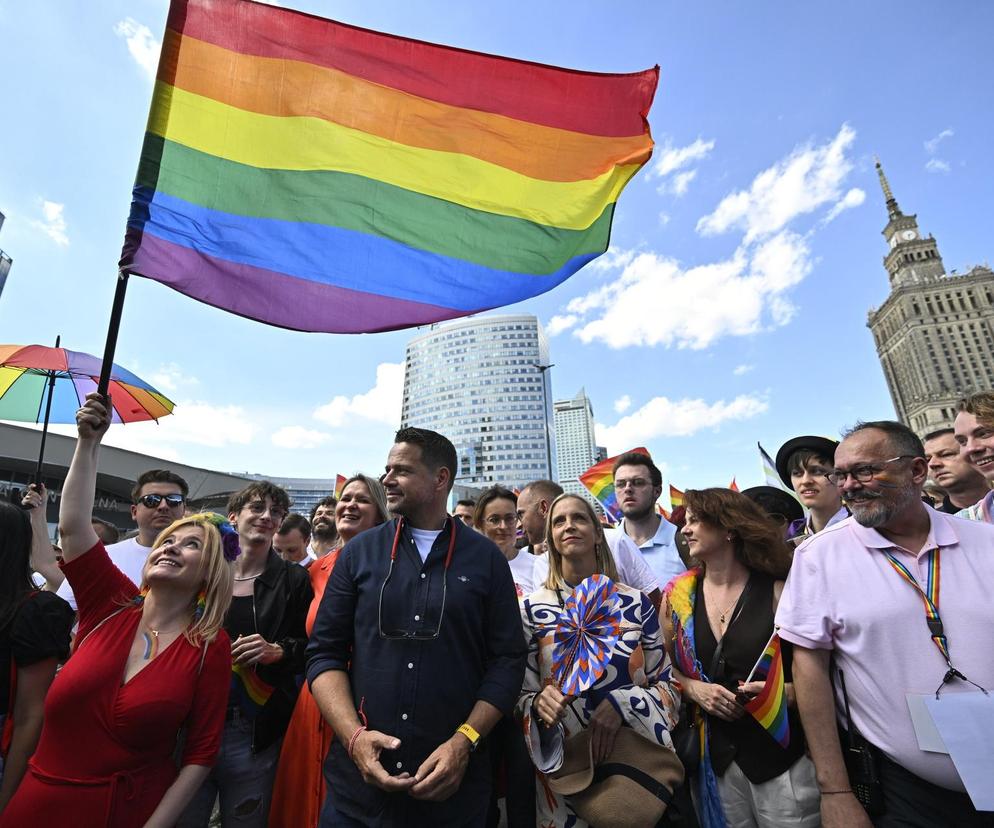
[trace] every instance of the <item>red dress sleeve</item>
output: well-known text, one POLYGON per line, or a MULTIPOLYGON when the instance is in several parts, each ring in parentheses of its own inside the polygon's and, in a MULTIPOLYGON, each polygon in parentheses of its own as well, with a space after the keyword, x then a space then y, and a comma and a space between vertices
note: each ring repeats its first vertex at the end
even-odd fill
POLYGON ((181 765, 213 765, 220 749, 231 680, 231 655, 230 640, 227 632, 222 629, 215 640, 208 647, 203 667, 198 676, 189 718, 186 723, 187 731, 181 765))
POLYGON ((61 566, 76 598, 79 621, 76 642, 82 642, 86 635, 110 615, 128 605, 139 593, 139 589, 110 559, 102 542, 98 540, 90 550, 61 566))

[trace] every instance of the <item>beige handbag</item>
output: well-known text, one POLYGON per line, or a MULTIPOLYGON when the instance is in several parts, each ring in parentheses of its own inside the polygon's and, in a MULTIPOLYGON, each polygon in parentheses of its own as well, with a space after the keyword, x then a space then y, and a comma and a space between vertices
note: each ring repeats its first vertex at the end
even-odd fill
POLYGON ((684 769, 674 751, 641 736, 628 727, 622 726, 617 733, 611 753, 607 760, 597 765, 593 763, 590 733, 586 729, 566 740, 563 766, 548 778, 549 787, 556 793, 566 797, 576 814, 595 828, 652 828, 663 816, 675 790, 684 780, 684 769))

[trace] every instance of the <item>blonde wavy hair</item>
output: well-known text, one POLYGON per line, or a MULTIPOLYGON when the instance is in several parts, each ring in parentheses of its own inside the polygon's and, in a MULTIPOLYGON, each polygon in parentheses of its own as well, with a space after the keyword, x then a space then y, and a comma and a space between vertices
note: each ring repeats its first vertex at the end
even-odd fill
MULTIPOLYGON (((195 646, 212 643, 222 628, 225 617, 232 600, 233 580, 233 564, 225 558, 220 530, 211 522, 213 518, 205 513, 199 513, 178 519, 160 532, 153 545, 150 555, 173 533, 184 526, 197 526, 203 530, 204 540, 199 574, 203 577, 204 606, 202 615, 183 632, 186 639, 195 646)), ((195 613, 199 592, 192 597, 191 606, 195 613)), ((147 588, 143 570, 143 581, 141 586, 143 594, 147 588)))
POLYGON ((595 554, 595 564, 597 572, 608 576, 612 581, 619 582, 619 576, 615 562, 599 519, 590 503, 579 495, 564 493, 554 499, 549 509, 546 524, 546 541, 549 567, 545 587, 549 589, 555 589, 564 583, 562 572, 562 555, 555 545, 552 532, 552 521, 557 505, 567 499, 575 500, 582 505, 594 528, 595 554))

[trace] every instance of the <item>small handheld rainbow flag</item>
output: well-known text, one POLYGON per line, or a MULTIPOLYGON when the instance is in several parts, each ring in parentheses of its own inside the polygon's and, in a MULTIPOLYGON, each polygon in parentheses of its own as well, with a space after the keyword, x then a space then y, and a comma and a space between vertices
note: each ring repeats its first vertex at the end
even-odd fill
POLYGON ((739 492, 740 490, 734 475, 733 478, 728 488, 735 492, 739 492))
MULTIPOLYGON (((618 505, 614 485, 612 469, 614 461, 621 455, 615 455, 597 463, 579 476, 579 480, 603 506, 608 515, 616 523, 620 522, 623 516, 618 505)), ((629 450, 633 452, 640 453, 648 456, 649 452, 644 446, 629 450)))
POLYGON ((747 681, 760 674, 766 674, 765 685, 758 695, 744 705, 746 709, 770 735, 777 742, 786 750, 790 740, 789 721, 788 722, 780 639, 775 630, 771 638, 750 675, 747 681))
POLYGON ((684 492, 676 488, 674 485, 670 484, 669 489, 670 505, 671 503, 671 510, 675 510, 679 507, 684 505, 684 492))
POLYGON ((230 694, 231 702, 238 704, 246 718, 251 720, 255 718, 268 701, 274 691, 274 687, 261 679, 252 665, 232 664, 232 676, 230 694))
POLYGON ((336 476, 335 490, 334 495, 336 499, 340 499, 347 479, 344 475, 338 474, 336 476))

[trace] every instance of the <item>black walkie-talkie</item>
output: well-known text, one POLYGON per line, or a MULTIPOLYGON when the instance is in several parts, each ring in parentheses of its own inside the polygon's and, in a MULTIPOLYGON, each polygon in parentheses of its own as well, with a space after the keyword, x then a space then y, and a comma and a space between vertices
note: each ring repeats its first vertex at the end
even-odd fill
POLYGON ((878 758, 871 747, 857 730, 852 722, 843 671, 837 668, 846 717, 845 732, 845 742, 842 746, 844 759, 853 793, 870 816, 881 815, 884 810, 883 794, 879 775, 878 758))

